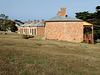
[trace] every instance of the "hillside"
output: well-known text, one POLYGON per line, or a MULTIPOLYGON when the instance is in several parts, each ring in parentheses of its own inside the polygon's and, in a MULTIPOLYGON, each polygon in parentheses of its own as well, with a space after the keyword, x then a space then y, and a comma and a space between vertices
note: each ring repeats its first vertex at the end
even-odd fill
POLYGON ((43 40, 40 38, 36 37, 35 39, 33 38, 28 39, 24 39, 23 40, 22 35, 14 33, 7 33, 7 35, 2 35, 2 32, 0 32, 0 75, 100 75, 100 44, 90 45, 92 44, 77 43, 73 43, 64 41, 50 40, 43 40))

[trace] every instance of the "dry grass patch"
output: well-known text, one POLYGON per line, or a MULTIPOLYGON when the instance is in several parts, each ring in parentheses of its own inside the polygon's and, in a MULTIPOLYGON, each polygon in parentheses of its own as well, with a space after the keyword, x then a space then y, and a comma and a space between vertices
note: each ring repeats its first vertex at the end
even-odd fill
MULTIPOLYGON (((3 64, 1 65, 0 66, 0 74, 3 75, 100 75, 100 44, 91 45, 80 43, 74 43, 62 41, 52 40, 41 40, 41 37, 37 37, 28 39, 23 39, 21 35, 14 33, 9 33, 6 35, 0 35, 0 64, 3 64), (86 48, 85 48, 79 45, 84 45, 88 47, 86 48)), ((2 33, 1 31, 0 33, 2 33)))

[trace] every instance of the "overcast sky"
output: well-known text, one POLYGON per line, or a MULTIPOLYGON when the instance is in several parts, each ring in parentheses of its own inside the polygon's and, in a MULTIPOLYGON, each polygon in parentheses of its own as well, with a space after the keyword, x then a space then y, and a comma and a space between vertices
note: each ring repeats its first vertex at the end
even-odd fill
POLYGON ((91 12, 91 13, 96 11, 95 8, 96 6, 100 6, 100 0, 0 0, 0 14, 4 14, 9 16, 9 19, 13 19, 11 20, 17 19, 22 21, 33 20, 35 19, 38 20, 42 19, 47 20, 55 16, 56 16, 57 12, 61 10, 60 9, 61 7, 65 7, 66 9, 67 14, 66 12, 66 14, 72 17, 75 17, 75 13, 78 12, 88 11, 91 12))

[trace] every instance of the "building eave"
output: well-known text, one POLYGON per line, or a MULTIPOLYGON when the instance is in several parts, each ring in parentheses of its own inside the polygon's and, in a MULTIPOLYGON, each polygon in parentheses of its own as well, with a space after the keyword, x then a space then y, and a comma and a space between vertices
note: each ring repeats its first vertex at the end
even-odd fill
POLYGON ((44 21, 47 22, 85 22, 83 21, 44 21))

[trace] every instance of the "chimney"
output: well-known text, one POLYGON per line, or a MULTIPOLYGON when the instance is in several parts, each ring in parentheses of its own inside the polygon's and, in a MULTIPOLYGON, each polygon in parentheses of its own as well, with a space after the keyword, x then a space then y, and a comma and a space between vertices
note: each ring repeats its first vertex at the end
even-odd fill
POLYGON ((37 23, 39 23, 39 20, 37 20, 37 23))
POLYGON ((33 21, 30 22, 33 23, 33 21))
POLYGON ((66 8, 61 8, 61 17, 66 17, 66 8))
POLYGON ((61 15, 61 11, 60 10, 57 14, 57 15, 61 15))
POLYGON ((43 20, 42 18, 41 23, 44 24, 44 19, 43 20))
POLYGON ((28 20, 28 24, 30 24, 30 20, 28 20))
POLYGON ((12 21, 15 22, 15 20, 12 21))
POLYGON ((36 24, 36 20, 34 20, 34 24, 36 24))
POLYGON ((25 20, 24 24, 27 23, 25 20))

